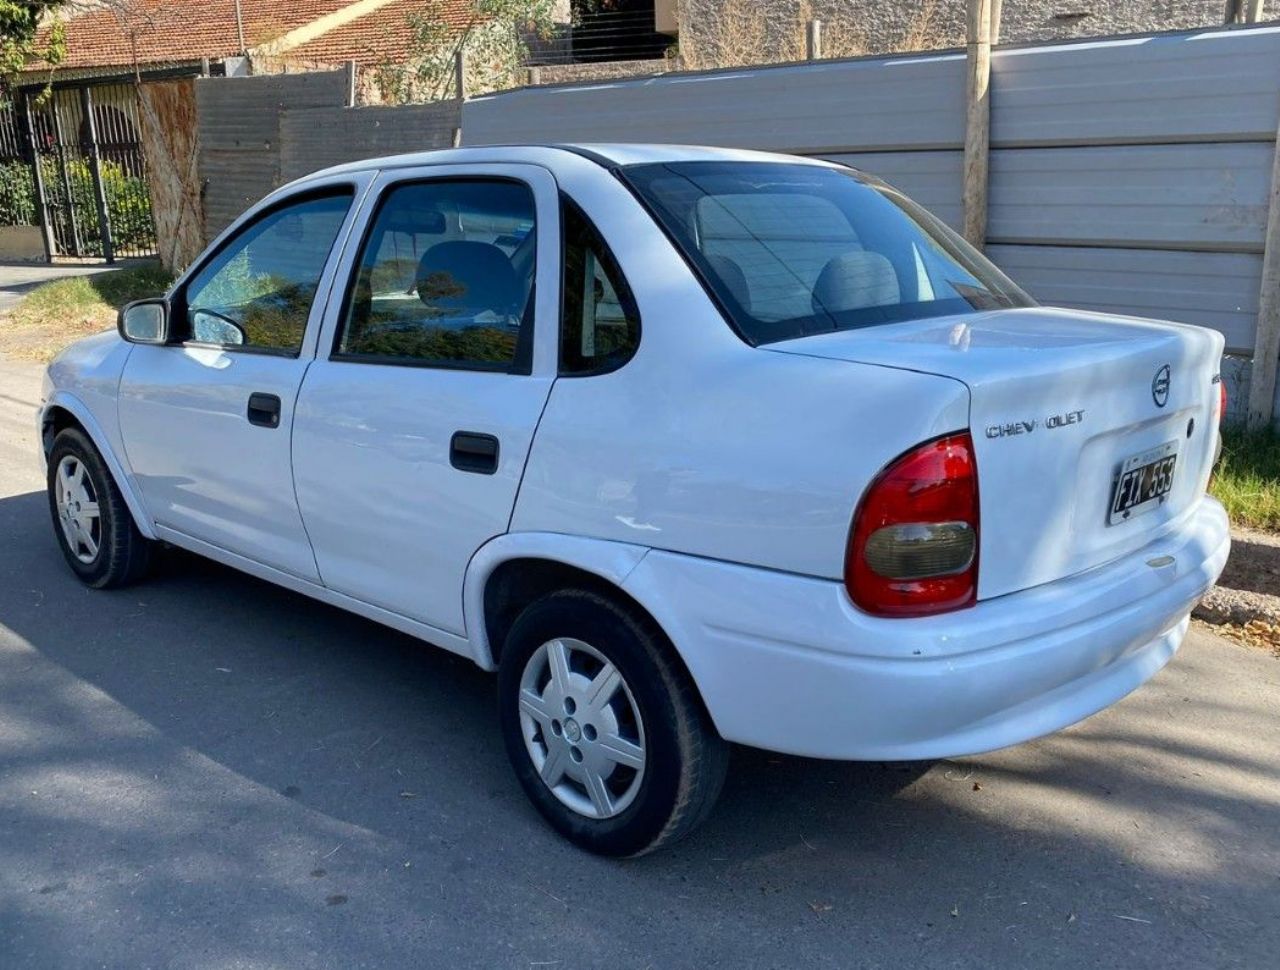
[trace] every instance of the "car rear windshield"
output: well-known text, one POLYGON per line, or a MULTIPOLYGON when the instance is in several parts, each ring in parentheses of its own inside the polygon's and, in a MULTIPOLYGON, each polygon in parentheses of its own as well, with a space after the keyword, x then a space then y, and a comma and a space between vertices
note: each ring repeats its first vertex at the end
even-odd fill
POLYGON ((815 334, 965 312, 1034 305, 1030 298, 952 230, 892 188, 851 170, 801 164, 757 162, 689 162, 635 165, 625 168, 624 175, 711 289, 741 335, 755 345, 815 334))

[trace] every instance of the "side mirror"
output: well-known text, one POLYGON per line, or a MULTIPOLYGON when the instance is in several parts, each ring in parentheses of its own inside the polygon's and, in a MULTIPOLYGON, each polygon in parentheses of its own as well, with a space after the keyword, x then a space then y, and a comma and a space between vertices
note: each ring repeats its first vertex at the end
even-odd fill
POLYGON ((165 344, 168 338, 168 320, 169 310, 167 301, 163 299, 150 299, 129 303, 120 311, 118 319, 118 330, 123 339, 132 343, 147 344, 165 344))

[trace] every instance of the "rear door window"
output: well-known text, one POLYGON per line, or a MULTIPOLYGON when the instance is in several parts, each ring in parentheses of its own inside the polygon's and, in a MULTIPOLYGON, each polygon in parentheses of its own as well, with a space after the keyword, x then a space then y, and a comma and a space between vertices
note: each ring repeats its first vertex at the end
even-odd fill
POLYGON ((362 250, 350 288, 334 357, 340 359, 483 370, 519 370, 527 374, 531 355, 535 238, 535 201, 530 187, 517 181, 475 178, 430 180, 394 186, 383 196, 362 250))

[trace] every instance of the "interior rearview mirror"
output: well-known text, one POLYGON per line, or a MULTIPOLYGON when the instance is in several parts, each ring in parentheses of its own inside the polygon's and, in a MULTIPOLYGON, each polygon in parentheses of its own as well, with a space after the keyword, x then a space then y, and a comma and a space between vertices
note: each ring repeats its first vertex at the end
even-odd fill
POLYGON ((133 343, 148 344, 165 344, 168 338, 168 303, 163 299, 152 299, 133 302, 125 306, 120 312, 118 320, 118 330, 124 339, 133 343))

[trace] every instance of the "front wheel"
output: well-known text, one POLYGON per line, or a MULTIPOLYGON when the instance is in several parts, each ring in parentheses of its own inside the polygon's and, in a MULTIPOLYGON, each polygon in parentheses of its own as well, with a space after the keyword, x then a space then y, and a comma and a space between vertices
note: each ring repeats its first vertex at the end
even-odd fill
POLYGON ((69 566, 84 583, 95 588, 111 588, 126 585, 140 578, 148 566, 152 544, 140 534, 119 490, 96 447, 84 433, 73 427, 58 432, 49 455, 47 485, 49 504, 56 538, 69 566))
POLYGON ((502 653, 499 674, 500 720, 509 757, 527 796, 556 830, 582 848, 608 856, 638 856, 684 837, 710 812, 725 776, 728 745, 718 736, 687 674, 675 660, 662 632, 648 619, 594 592, 566 589, 525 608, 512 627, 502 653))

